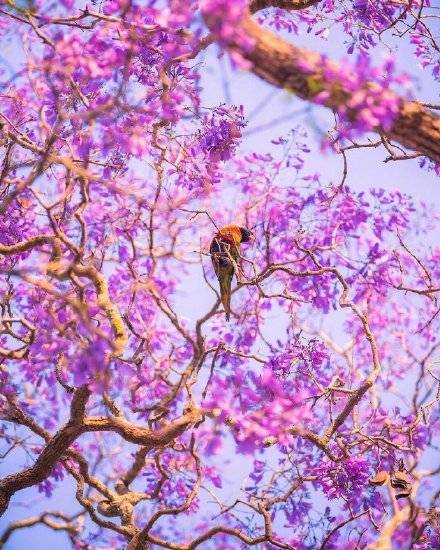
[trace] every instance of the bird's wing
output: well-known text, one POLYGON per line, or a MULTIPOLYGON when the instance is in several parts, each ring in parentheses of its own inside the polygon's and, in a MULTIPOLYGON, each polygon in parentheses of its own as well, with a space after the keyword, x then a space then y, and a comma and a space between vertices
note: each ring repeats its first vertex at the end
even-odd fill
POLYGON ((215 272, 218 278, 220 274, 220 269, 227 267, 231 263, 228 257, 228 250, 229 246, 223 241, 221 237, 215 236, 211 242, 210 249, 210 253, 215 272))

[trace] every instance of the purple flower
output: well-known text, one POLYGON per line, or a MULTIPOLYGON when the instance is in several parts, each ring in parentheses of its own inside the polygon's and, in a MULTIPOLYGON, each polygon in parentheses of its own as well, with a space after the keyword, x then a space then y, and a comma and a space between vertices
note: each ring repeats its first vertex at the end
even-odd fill
POLYGON ((109 347, 107 342, 101 338, 99 338, 89 345, 80 355, 73 369, 74 382, 76 386, 88 384, 91 389, 95 391, 102 392, 108 384, 109 354, 109 347))

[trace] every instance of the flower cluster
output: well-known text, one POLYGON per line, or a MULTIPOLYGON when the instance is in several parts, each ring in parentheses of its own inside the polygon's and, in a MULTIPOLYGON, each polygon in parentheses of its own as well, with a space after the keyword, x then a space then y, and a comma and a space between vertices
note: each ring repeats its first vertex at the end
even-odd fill
POLYGON ((310 420, 310 412, 304 401, 305 395, 297 391, 293 392, 293 386, 292 382, 282 381, 269 369, 265 368, 259 375, 250 370, 246 375, 242 370, 238 370, 232 375, 226 379, 216 377, 213 385, 214 389, 209 398, 204 404, 204 409, 214 415, 218 422, 227 422, 232 426, 238 448, 244 452, 251 452, 256 448, 261 448, 266 444, 273 441, 285 444, 290 440, 288 429, 291 425, 302 424, 310 420), (236 411, 238 404, 242 412, 236 411))
POLYGON ((105 390, 109 381, 108 371, 109 373, 109 352, 108 343, 102 339, 98 339, 86 347, 80 354, 76 363, 72 369, 74 382, 77 387, 86 384, 93 390, 101 392, 105 390))
POLYGON ((432 73, 436 80, 440 79, 440 61, 436 51, 432 46, 429 35, 427 37, 425 30, 419 22, 410 38, 411 44, 413 44, 415 49, 415 54, 419 60, 420 66, 423 68, 431 67, 432 73))
POLYGON ((311 89, 317 89, 313 97, 313 101, 319 104, 328 104, 332 102, 332 97, 342 93, 346 99, 342 102, 338 102, 337 109, 340 119, 338 130, 341 137, 354 137, 377 128, 381 128, 386 131, 391 129, 398 115, 401 101, 400 97, 391 89, 393 85, 406 86, 409 81, 407 75, 401 74, 394 74, 395 65, 393 57, 389 57, 382 66, 372 66, 370 57, 364 53, 359 53, 355 66, 349 60, 344 60, 337 65, 332 62, 325 56, 321 56, 319 64, 319 75, 315 72, 318 65, 305 60, 301 61, 301 68, 310 74, 311 89), (327 83, 324 90, 320 91, 323 82, 327 83))
POLYGON ((242 46, 248 47, 252 44, 240 28, 240 24, 247 11, 247 0, 202 0, 200 3, 200 8, 204 17, 210 19, 210 25, 222 43, 228 44, 232 42, 236 42, 242 46))
POLYGON ((371 474, 369 462, 363 456, 353 456, 337 464, 332 463, 326 459, 315 471, 317 478, 315 485, 321 486, 323 491, 327 498, 331 500, 339 498, 343 495, 347 498, 348 502, 354 511, 358 511, 362 506, 363 502, 366 497, 365 493, 368 486, 368 480, 371 474))
POLYGON ((214 187, 221 181, 223 161, 230 160, 241 140, 241 132, 245 125, 243 107, 220 105, 202 116, 200 122, 200 129, 193 135, 188 136, 186 143, 178 148, 174 162, 175 168, 168 170, 167 175, 176 177, 177 185, 190 189, 208 189, 214 187))
POLYGON ((245 126, 242 106, 230 109, 220 106, 204 117, 202 122, 203 128, 199 135, 197 145, 194 147, 200 151, 207 152, 211 161, 229 160, 241 138, 241 129, 245 126))

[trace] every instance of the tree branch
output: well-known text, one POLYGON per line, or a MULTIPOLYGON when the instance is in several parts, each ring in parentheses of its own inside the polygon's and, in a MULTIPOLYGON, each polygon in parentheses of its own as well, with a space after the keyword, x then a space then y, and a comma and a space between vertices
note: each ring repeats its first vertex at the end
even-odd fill
MULTIPOLYGON (((322 68, 322 58, 317 53, 298 47, 279 38, 272 32, 262 27, 247 14, 241 21, 241 29, 244 35, 249 38, 251 45, 244 45, 233 35, 226 46, 251 62, 250 70, 264 80, 277 87, 285 89, 310 102, 318 92, 328 92, 328 97, 322 100, 321 104, 333 110, 337 110, 346 104, 351 94, 342 80, 329 80, 322 68)), ((392 128, 387 131, 380 127, 375 129, 378 133, 426 156, 436 162, 440 162, 440 118, 419 103, 400 99, 399 112, 392 128)), ((215 33, 221 13, 206 17, 207 26, 215 33)), ((365 81, 365 89, 374 85, 365 81)), ((335 74, 338 74, 338 66, 334 64, 335 74)), ((352 116, 357 116, 353 111, 352 116)))
POLYGON ((279 8, 287 10, 299 10, 307 8, 321 1, 322 0, 251 0, 249 7, 250 12, 253 14, 263 9, 271 7, 279 8))
MULTIPOLYGON (((71 413, 70 418, 63 428, 56 433, 49 442, 38 457, 33 466, 15 474, 11 474, 0 481, 0 515, 3 515, 7 508, 11 497, 14 493, 22 489, 38 484, 49 476, 52 469, 75 439, 80 435, 87 401, 90 395, 90 390, 84 386, 76 390, 71 403, 71 413)), ((20 423, 20 417, 16 420, 20 423)), ((17 408, 14 413, 18 412, 17 408)))
MULTIPOLYGON (((165 446, 188 429, 191 424, 195 423, 201 419, 200 411, 192 410, 156 431, 151 430, 129 422, 120 417, 85 417, 85 407, 91 391, 86 387, 81 387, 75 392, 71 405, 71 413, 69 421, 50 439, 33 466, 15 474, 11 474, 0 481, 0 516, 6 511, 11 497, 15 492, 39 483, 48 477, 55 464, 62 459, 69 447, 82 433, 97 431, 112 431, 117 433, 127 441, 144 445, 148 449, 165 446)), ((28 426, 46 440, 48 434, 29 420, 16 406, 11 416, 11 420, 28 426)))

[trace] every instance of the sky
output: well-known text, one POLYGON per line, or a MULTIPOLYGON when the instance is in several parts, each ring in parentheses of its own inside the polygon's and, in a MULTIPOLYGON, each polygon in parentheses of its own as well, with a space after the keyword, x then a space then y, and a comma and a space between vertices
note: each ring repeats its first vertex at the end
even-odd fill
MULTIPOLYGON (((253 75, 241 70, 232 69, 227 56, 218 57, 218 48, 213 45, 196 60, 204 64, 202 83, 204 104, 212 107, 222 102, 244 105, 245 115, 250 116, 242 144, 242 151, 274 152, 275 148, 270 141, 276 137, 288 134, 294 126, 301 125, 307 129, 316 144, 306 161, 305 173, 322 173, 324 183, 339 182, 342 174, 342 158, 335 154, 321 151, 319 144, 321 133, 327 130, 332 121, 331 115, 323 108, 310 106, 296 97, 270 86, 253 75)), ((440 205, 440 186, 435 174, 419 168, 418 159, 399 162, 383 163, 386 153, 383 149, 362 149, 348 152, 348 172, 346 184, 356 190, 368 190, 374 187, 383 187, 387 189, 399 189, 415 198, 440 205)), ((28 550, 31 544, 32 550, 62 549, 70 547, 65 534, 54 532, 46 527, 36 526, 30 530, 18 531, 10 540, 4 550, 28 550)), ((438 91, 432 85, 432 81, 414 62, 410 46, 405 43, 396 51, 398 69, 416 76, 420 82, 416 93, 418 100, 438 102, 438 91)), ((7 513, 0 520, 0 533, 11 520, 30 516, 47 508, 45 499, 33 488, 16 494, 7 513), (19 501, 25 502, 26 506, 18 505, 19 501)), ((337 30, 331 32, 327 41, 305 34, 295 37, 295 43, 300 46, 317 50, 335 60, 344 56, 346 47, 343 43, 344 36, 337 30)), ((176 307, 195 319, 209 308, 213 300, 212 292, 203 285, 197 288, 197 300, 194 300, 193 288, 188 287, 177 299, 176 307)), ((78 510, 74 497, 73 484, 65 480, 62 489, 57 489, 51 501, 51 508, 71 512, 78 510)), ((1 475, 5 475, 33 462, 20 451, 9 455, 0 466, 1 475)), ((19 63, 17 47, 13 44, 1 48, 0 62, 14 66, 19 63)), ((246 458, 241 457, 231 466, 237 476, 244 480, 249 465, 246 458)), ((282 323, 274 323, 272 336, 276 337, 277 333, 282 327, 282 323)), ((336 330, 337 337, 345 336, 336 330)))

